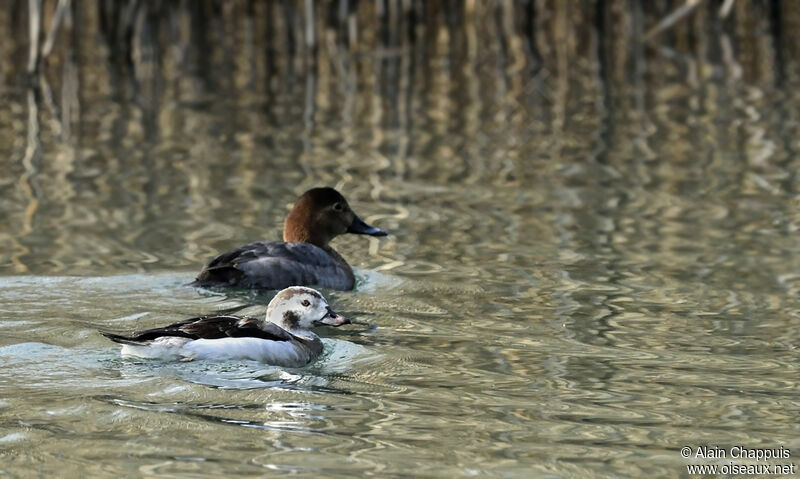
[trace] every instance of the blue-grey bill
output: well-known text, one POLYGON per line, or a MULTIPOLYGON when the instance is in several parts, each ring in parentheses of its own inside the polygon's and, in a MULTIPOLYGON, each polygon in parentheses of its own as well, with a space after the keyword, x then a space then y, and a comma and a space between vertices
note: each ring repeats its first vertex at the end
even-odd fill
POLYGON ((387 232, 376 227, 370 225, 366 223, 357 216, 356 216, 352 223, 347 231, 349 233, 371 235, 369 236, 386 236, 389 234, 387 232))

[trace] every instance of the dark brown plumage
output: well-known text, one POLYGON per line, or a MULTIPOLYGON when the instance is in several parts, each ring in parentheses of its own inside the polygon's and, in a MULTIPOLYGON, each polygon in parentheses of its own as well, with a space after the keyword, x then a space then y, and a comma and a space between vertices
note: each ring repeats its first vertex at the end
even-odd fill
POLYGON ((137 332, 130 336, 124 336, 116 334, 103 332, 102 334, 113 341, 124 344, 139 344, 162 337, 181 337, 191 339, 218 339, 226 337, 249 337, 279 341, 288 341, 295 337, 291 334, 273 323, 264 323, 255 318, 224 315, 197 317, 174 323, 164 327, 150 329, 137 332))

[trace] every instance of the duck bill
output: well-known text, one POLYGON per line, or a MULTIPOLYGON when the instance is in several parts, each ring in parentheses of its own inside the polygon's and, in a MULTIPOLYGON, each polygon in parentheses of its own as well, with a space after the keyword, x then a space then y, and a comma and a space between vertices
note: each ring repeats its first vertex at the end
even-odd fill
POLYGON ((356 215, 354 219, 347 231, 348 233, 369 235, 372 236, 387 236, 387 232, 376 227, 370 225, 366 223, 357 216, 356 215))
POLYGON ((324 324, 330 326, 336 327, 347 324, 351 324, 351 320, 333 311, 332 309, 328 308, 327 314, 321 319, 316 322, 319 324, 324 324))

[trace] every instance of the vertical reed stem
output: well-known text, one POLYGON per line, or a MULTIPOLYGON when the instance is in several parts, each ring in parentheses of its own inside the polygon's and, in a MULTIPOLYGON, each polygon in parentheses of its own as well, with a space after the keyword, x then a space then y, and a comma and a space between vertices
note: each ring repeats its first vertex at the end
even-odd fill
POLYGON ((28 0, 29 14, 29 35, 30 39, 29 48, 29 55, 27 69, 28 75, 34 75, 38 72, 39 62, 39 48, 41 28, 41 5, 42 0, 28 0))

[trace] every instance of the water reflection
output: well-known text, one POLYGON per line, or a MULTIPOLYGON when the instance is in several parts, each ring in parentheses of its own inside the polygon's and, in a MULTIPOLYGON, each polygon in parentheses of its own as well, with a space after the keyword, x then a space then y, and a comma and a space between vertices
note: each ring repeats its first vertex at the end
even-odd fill
MULTIPOLYGON (((453 185, 469 189, 480 212, 490 215, 489 203, 513 221, 515 206, 542 203, 529 196, 496 198, 497 187, 535 190, 580 208, 607 194, 623 194, 600 211, 608 229, 630 214, 683 217, 690 204, 665 209, 677 196, 688 194, 690 202, 707 199, 715 215, 726 213, 713 202, 741 192, 762 199, 793 194, 792 138, 791 106, 773 84, 787 82, 784 25, 795 21, 796 9, 784 8, 778 14, 741 1, 720 21, 711 6, 694 10, 693 22, 680 23, 653 44, 643 43, 643 26, 667 15, 663 7, 635 2, 631 10, 618 10, 615 2, 597 2, 594 8, 572 16, 564 5, 468 2, 458 9, 393 1, 375 4, 313 4, 311 13, 289 3, 164 4, 99 2, 97 10, 72 2, 44 3, 44 28, 50 35, 36 67, 42 69, 29 91, 6 90, 1 145, 13 181, 3 184, 10 220, 5 239, 14 245, 2 261, 7 272, 102 271, 109 268, 195 267, 240 234, 277 236, 284 205, 299 191, 317 184, 335 184, 355 199, 376 201, 372 214, 401 221, 411 212, 406 206, 443 193, 436 186, 453 185), (751 21, 764 23, 771 36, 758 36, 734 27, 751 21), (685 45, 685 31, 698 40, 697 50, 685 45)), ((2 14, 7 24, 4 77, 13 82, 31 63, 20 61, 27 45, 19 3, 2 14)), ((401 252, 383 257, 373 250, 372 267, 407 257, 401 252)), ((797 219, 787 210, 779 213, 791 232, 797 219)), ((459 196, 447 204, 429 204, 433 211, 465 201, 459 196)))
POLYGON ((35 464, 42 475, 126 476, 293 472, 307 476, 400 475, 529 477, 683 475, 680 445, 729 444, 797 449, 798 270, 797 41, 792 32, 800 12, 791 2, 685 2, 686 15, 662 29, 672 3, 607 0, 580 7, 564 1, 431 2, 384 0, 373 2, 43 2, 41 48, 29 50, 28 7, 39 3, 14 1, 0 15, 0 212, 0 330, 0 392, 0 443, 13 445, 0 470, 18 476, 35 464), (319 184, 339 187, 369 222, 393 231, 388 239, 340 238, 334 247, 359 269, 357 291, 329 293, 334 305, 368 325, 326 333, 330 356, 306 369, 289 371, 249 364, 161 364, 124 361, 96 331, 142 329, 217 310, 261 315, 270 293, 206 291, 183 287, 211 256, 249 240, 280 238, 283 217, 298 193, 319 184))

